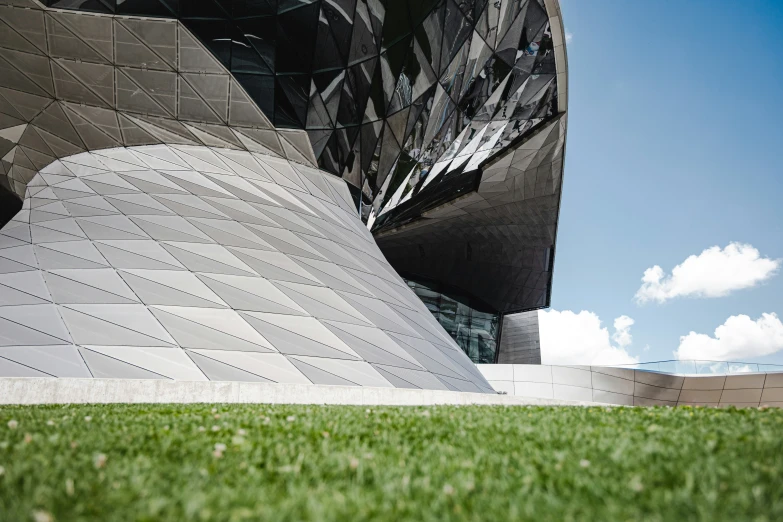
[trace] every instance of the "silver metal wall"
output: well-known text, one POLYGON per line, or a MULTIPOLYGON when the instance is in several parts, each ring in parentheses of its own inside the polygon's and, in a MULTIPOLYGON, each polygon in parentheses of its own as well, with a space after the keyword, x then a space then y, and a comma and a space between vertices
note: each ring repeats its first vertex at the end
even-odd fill
POLYGON ((590 366, 513 365, 478 365, 479 369, 496 390, 523 397, 583 401, 632 406, 681 406, 685 405, 754 407, 765 406, 783 407, 783 372, 767 372, 729 375, 701 376, 685 376, 640 370, 590 366))
POLYGON ((369 231, 359 219, 344 179, 274 156, 235 150, 183 145, 156 145, 85 152, 54 161, 28 181, 23 209, 0 232, 0 376, 203 380, 330 384, 492 392, 480 373, 383 257, 369 231))
POLYGON ((539 331, 538 310, 506 315, 503 319, 497 364, 541 364, 540 336, 539 331))

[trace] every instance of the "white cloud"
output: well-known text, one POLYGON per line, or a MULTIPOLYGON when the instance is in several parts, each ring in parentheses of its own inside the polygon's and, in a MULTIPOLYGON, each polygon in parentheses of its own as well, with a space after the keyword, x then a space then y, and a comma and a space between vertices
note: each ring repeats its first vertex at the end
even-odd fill
POLYGON ((614 322, 615 331, 611 338, 615 344, 611 342, 608 329, 601 326, 601 320, 595 313, 587 311, 578 312, 550 310, 539 312, 539 318, 542 360, 543 364, 580 364, 591 365, 632 364, 638 362, 638 358, 630 355, 626 349, 632 342, 630 328, 634 321, 630 317, 624 316, 618 317, 614 322))
POLYGON ((566 44, 570 44, 572 42, 573 38, 573 35, 566 27, 565 32, 565 40, 566 44))
POLYGON ((722 325, 716 328, 713 337, 691 331, 689 334, 681 337, 679 347, 674 353, 676 358, 683 360, 692 359, 725 361, 730 360, 740 360, 773 354, 783 349, 783 324, 775 313, 765 313, 755 321, 746 315, 738 315, 729 317, 722 325))
POLYGON ((646 270, 642 278, 643 283, 635 295, 635 299, 639 305, 653 300, 661 303, 677 297, 721 297, 737 290, 754 287, 777 273, 781 263, 781 259, 762 258, 758 250, 751 245, 732 242, 724 248, 714 246, 705 250, 697 256, 693 254, 673 269, 671 275, 666 275, 662 268, 656 265, 646 270))
POLYGON ((624 348, 628 346, 632 343, 632 336, 630 332, 630 328, 634 323, 633 319, 625 315, 615 318, 614 324, 615 332, 612 336, 612 340, 621 348, 624 348))

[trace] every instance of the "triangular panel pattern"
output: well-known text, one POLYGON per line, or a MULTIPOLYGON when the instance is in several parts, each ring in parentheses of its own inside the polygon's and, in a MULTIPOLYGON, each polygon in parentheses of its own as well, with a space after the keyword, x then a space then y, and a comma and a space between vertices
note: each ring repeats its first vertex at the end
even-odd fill
POLYGON ((254 103, 241 84, 180 21, 120 16, 84 16, 78 13, 43 8, 32 3, 24 6, 0 5, 0 67, 4 72, 0 77, 0 157, 4 162, 0 171, 0 184, 23 198, 27 186, 35 172, 55 159, 81 151, 128 145, 164 143, 198 144, 272 153, 314 167, 317 161, 304 131, 286 130, 284 139, 254 103))
POLYGON ((3 17, 16 30, 0 41, 9 51, 7 83, 13 88, 44 97, 54 88, 58 98, 77 103, 96 103, 114 110, 116 104, 147 117, 138 128, 126 127, 126 139, 152 139, 150 115, 170 113, 176 107, 176 119, 189 121, 180 131, 196 143, 215 146, 218 140, 261 152, 275 152, 294 161, 313 164, 345 178, 376 216, 405 201, 425 185, 466 172, 551 116, 565 111, 567 91, 564 34, 558 1, 532 0, 464 3, 448 0, 425 2, 341 2, 336 8, 326 1, 266 2, 229 8, 211 3, 173 10, 161 2, 136 3, 131 9, 135 15, 180 17, 180 20, 127 17, 124 3, 104 2, 73 5, 54 0, 44 0, 46 5, 94 11, 97 4, 109 14, 98 18, 47 9, 37 32, 18 7, 3 17), (43 55, 48 51, 59 61, 83 64, 76 67, 54 64, 54 79, 43 55), (196 124, 227 123, 236 132, 211 132, 196 124), (110 76, 85 72, 115 67, 118 89, 110 76), (18 54, 32 57, 19 67, 18 54), (261 138, 274 125, 280 132, 261 138))
MULTIPOLYGON (((87 242, 145 240, 159 246, 180 270, 242 277, 259 267, 257 252, 275 253, 294 260, 297 268, 281 270, 278 263, 264 273, 285 273, 289 283, 309 285, 301 271, 312 273, 318 286, 359 296, 325 300, 324 290, 284 289, 301 296, 301 308, 321 320, 410 322, 396 333, 414 333, 438 345, 444 333, 412 317, 424 308, 401 297, 395 270, 407 275, 412 286, 425 283, 458 290, 467 299, 500 315, 549 305, 562 178, 567 102, 567 63, 562 15, 557 0, 382 2, 264 2, 227 8, 211 3, 177 6, 156 2, 44 2, 18 2, 0 6, 0 68, 0 189, 27 198, 23 221, 3 233, 4 244, 33 243, 37 266, 44 270, 88 270, 108 267, 104 255, 139 270, 157 270, 163 261, 105 243, 79 250, 87 242), (84 151, 151 144, 173 144, 176 150, 165 158, 134 158, 127 152, 93 162, 62 162, 41 181, 35 174, 55 161, 84 151), (358 213, 374 232, 387 259, 354 249, 351 236, 362 224, 350 220, 335 228, 332 202, 348 213, 358 213), (390 309, 372 319, 328 303, 355 303, 371 296, 390 309), (266 160, 245 162, 233 153, 183 152, 181 145, 228 148, 263 155, 266 160), (129 221, 121 236, 92 220, 118 212, 129 221), (203 176, 197 180, 176 173, 185 162, 203 176), (339 277, 312 267, 323 262, 339 267, 339 277), (95 176, 67 186, 56 179, 95 176), (314 166, 343 178, 326 179, 314 166)), ((123 306, 128 298, 52 276, 57 305, 94 301, 123 306)), ((472 328, 457 334, 439 314, 439 319, 474 361, 493 360, 493 339, 472 328), (483 344, 476 359, 474 346, 477 334, 483 344)), ((144 295, 157 292, 161 306, 196 305, 197 300, 143 279, 134 281, 144 295)), ((259 313, 286 312, 241 299, 228 286, 235 306, 247 306, 259 313)), ((10 303, 36 304, 16 289, 3 296, 10 303)), ((25 271, 18 261, 3 258, 1 272, 25 271)))
POLYGON ((374 240, 333 182, 345 182, 312 168, 300 177, 290 161, 252 152, 194 146, 152 145, 80 153, 57 160, 37 173, 24 201, 24 208, 0 233, 0 375, 193 380, 218 380, 388 387, 397 385, 443 388, 440 378, 465 384, 456 388, 492 391, 484 379, 461 369, 471 364, 399 277, 385 264, 374 240))

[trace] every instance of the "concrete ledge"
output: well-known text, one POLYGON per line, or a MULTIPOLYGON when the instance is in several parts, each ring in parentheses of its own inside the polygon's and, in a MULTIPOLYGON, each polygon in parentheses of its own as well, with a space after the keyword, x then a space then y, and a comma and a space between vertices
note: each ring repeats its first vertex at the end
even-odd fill
POLYGON ((589 406, 598 404, 592 402, 545 399, 492 394, 431 390, 344 386, 257 383, 251 382, 182 381, 160 380, 97 379, 37 378, 0 378, 0 404, 57 404, 80 403, 106 404, 115 403, 245 403, 294 404, 375 405, 496 405, 589 406))

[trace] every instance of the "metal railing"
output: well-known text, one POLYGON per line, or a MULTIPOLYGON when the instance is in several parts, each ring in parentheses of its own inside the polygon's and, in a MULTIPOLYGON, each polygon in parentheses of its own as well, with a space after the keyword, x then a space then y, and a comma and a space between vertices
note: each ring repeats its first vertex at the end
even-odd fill
POLYGON ((783 372, 783 365, 753 363, 734 361, 688 360, 666 360, 653 362, 617 365, 611 366, 621 368, 629 368, 680 375, 723 375, 762 372, 783 372))

